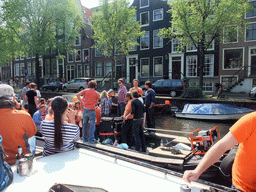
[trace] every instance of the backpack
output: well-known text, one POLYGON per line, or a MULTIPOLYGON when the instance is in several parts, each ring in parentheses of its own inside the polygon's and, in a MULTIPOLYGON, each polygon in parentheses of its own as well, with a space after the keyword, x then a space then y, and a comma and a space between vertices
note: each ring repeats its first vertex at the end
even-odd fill
POLYGON ((13 180, 13 173, 11 168, 9 164, 5 161, 4 160, 5 155, 2 145, 2 137, 0 134, 0 191, 1 191, 11 184, 13 180))

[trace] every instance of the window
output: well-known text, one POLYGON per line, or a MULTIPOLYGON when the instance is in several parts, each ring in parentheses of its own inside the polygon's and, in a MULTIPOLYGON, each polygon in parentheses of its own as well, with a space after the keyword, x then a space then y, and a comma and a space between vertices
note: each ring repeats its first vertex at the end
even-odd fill
POLYGON ((149 0, 140 0, 140 8, 147 7, 149 6, 149 0))
POLYGON ((163 20, 163 9, 156 9, 158 10, 154 10, 153 13, 153 21, 156 21, 163 20))
POLYGON ((252 1, 250 2, 251 6, 255 9, 251 11, 250 11, 246 13, 246 18, 251 18, 256 17, 256 1, 252 1))
POLYGON ((77 45, 75 46, 81 45, 81 37, 79 36, 80 37, 76 37, 75 45, 77 45))
POLYGON ((19 76, 20 67, 19 64, 15 64, 15 76, 19 76))
POLYGON ((90 56, 89 55, 89 49, 84 49, 83 52, 83 62, 88 63, 89 63, 90 56))
POLYGON ((213 83, 211 82, 204 82, 203 85, 203 91, 208 92, 212 92, 213 90, 213 83))
POLYGON ((81 50, 77 50, 77 53, 75 54, 76 58, 76 62, 81 62, 81 50))
POLYGON ((247 25, 246 32, 246 41, 255 41, 256 39, 256 23, 250 23, 247 25))
POLYGON ((25 75, 25 67, 24 63, 21 63, 20 66, 21 72, 20 70, 20 75, 23 75, 21 76, 25 75))
MULTIPOLYGON (((136 45, 131 46, 133 45, 130 46, 129 51, 137 51, 137 45, 135 44, 136 45)), ((133 43, 137 43, 137 40, 133 40, 133 43)))
POLYGON ((31 75, 31 62, 29 62, 28 61, 27 66, 28 75, 31 75))
POLYGON ((228 27, 227 25, 223 31, 223 43, 237 43, 238 41, 238 26, 236 25, 228 25, 228 27))
POLYGON ((96 48, 95 49, 95 57, 101 57, 102 55, 102 53, 100 49, 96 48))
POLYGON ((225 49, 224 52, 224 58, 223 56, 224 62, 224 69, 231 69, 238 68, 242 67, 243 63, 243 50, 242 48, 240 49, 225 49))
POLYGON ((153 47, 156 48, 162 48, 163 46, 163 38, 158 36, 159 32, 159 29, 155 30, 153 32, 153 47))
POLYGON ((141 35, 140 42, 140 46, 141 48, 139 49, 144 50, 149 49, 149 31, 146 31, 144 35, 142 37, 141 35))
POLYGON ((140 18, 141 24, 142 25, 144 26, 149 25, 149 12, 144 12, 140 14, 140 18))
POLYGON ((51 75, 55 75, 53 76, 57 75, 57 63, 56 59, 52 59, 51 62, 51 75))
POLYGON ((214 55, 212 54, 210 55, 205 55, 205 63, 203 71, 204 71, 204 76, 206 77, 210 77, 214 76, 214 55))
POLYGON ((142 58, 141 61, 141 77, 149 77, 149 58, 142 58))
POLYGON ((80 63, 78 66, 77 64, 77 76, 78 78, 83 77, 82 71, 83 73, 82 66, 80 63))
POLYGON ((36 75, 36 62, 34 61, 32 61, 32 74, 35 75, 36 75))
POLYGON ((102 63, 100 62, 96 62, 96 72, 95 76, 99 76, 97 77, 102 76, 102 63))
POLYGON ((105 64, 105 76, 110 77, 111 77, 112 66, 112 62, 111 61, 107 61, 105 64))
MULTIPOLYGON (((211 44, 209 46, 207 50, 214 50, 214 39, 211 44)), ((209 43, 212 38, 213 37, 207 36, 206 37, 206 42, 209 43)))
POLYGON ((89 77, 90 75, 90 66, 88 65, 84 65, 84 75, 85 77, 89 77))
POLYGON ((176 38, 172 40, 172 53, 181 52, 180 49, 181 49, 182 41, 178 39, 176 39, 176 38))
POLYGON ((154 57, 154 76, 163 76, 163 57, 154 57))
POLYGON ((187 73, 187 77, 196 77, 197 75, 197 56, 195 55, 191 55, 193 56, 188 56, 186 57, 187 73))
POLYGON ((187 46, 187 52, 193 52, 197 51, 197 49, 195 45, 194 46, 192 42, 190 43, 188 43, 187 46))
POLYGON ((69 53, 66 54, 68 54, 67 58, 68 56, 68 61, 69 63, 74 61, 73 56, 73 52, 69 53))

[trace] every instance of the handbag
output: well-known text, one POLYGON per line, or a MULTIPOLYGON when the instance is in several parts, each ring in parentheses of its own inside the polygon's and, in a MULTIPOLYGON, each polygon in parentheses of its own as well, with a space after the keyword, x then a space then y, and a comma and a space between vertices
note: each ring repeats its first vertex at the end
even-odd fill
POLYGON ((4 150, 2 146, 2 137, 0 134, 0 191, 1 191, 7 187, 12 183, 13 179, 13 173, 10 165, 5 161, 4 162, 4 157, 6 156, 4 152, 4 150))

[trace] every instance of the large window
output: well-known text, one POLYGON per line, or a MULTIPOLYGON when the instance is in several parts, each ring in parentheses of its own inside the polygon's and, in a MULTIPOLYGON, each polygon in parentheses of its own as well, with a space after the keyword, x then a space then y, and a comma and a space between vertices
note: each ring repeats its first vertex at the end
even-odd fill
POLYGON ((208 92, 212 92, 213 90, 213 83, 211 82, 204 82, 203 85, 203 91, 208 92))
POLYGON ((187 73, 187 77, 196 77, 197 75, 197 56, 195 55, 191 55, 193 56, 188 56, 186 57, 187 73))
POLYGON ((256 23, 250 23, 247 25, 246 32, 246 41, 255 41, 256 39, 256 23))
POLYGON ((81 37, 79 36, 80 37, 76 37, 75 45, 77 45, 75 46, 81 45, 81 37))
POLYGON ((156 9, 158 10, 154 10, 153 13, 153 21, 156 21, 163 20, 163 9, 156 9))
POLYGON ((19 76, 20 68, 19 63, 15 64, 15 76, 19 76))
POLYGON ((144 35, 142 37, 141 35, 140 42, 140 49, 143 50, 149 49, 149 31, 146 31, 144 35))
POLYGON ((56 59, 52 59, 51 62, 51 75, 56 76, 57 76, 57 63, 56 59))
POLYGON ((90 75, 90 66, 86 64, 85 66, 84 64, 84 75, 85 77, 89 77, 90 75))
POLYGON ((251 11, 250 11, 246 13, 246 18, 251 18, 256 17, 256 1, 252 1, 250 2, 251 6, 255 9, 251 11))
POLYGON ((77 50, 77 53, 75 54, 76 58, 75 56, 76 62, 81 62, 81 50, 77 50))
POLYGON ((177 40, 176 38, 172 40, 172 53, 181 52, 181 51, 180 48, 181 50, 182 41, 178 39, 177 40))
POLYGON ((141 61, 141 77, 149 77, 149 58, 142 58, 141 61))
POLYGON ((21 68, 20 73, 20 75, 23 75, 21 76, 25 75, 25 64, 23 63, 20 64, 20 70, 21 68))
POLYGON ((155 30, 153 32, 153 47, 156 48, 162 48, 163 46, 163 38, 158 36, 159 32, 159 29, 155 30))
POLYGON ((144 26, 149 25, 149 12, 144 12, 140 14, 140 18, 141 24, 142 25, 144 26))
POLYGON ((27 66, 28 75, 31 75, 31 62, 29 62, 28 61, 27 66))
POLYGON ((68 62, 73 62, 74 60, 73 56, 73 52, 67 53, 68 55, 67 54, 68 62))
POLYGON ((147 7, 149 6, 149 0, 140 0, 140 8, 147 7))
POLYGON ((82 71, 83 73, 82 66, 80 63, 78 66, 77 64, 77 76, 78 78, 83 77, 82 71))
POLYGON ((242 67, 243 63, 243 49, 241 48, 239 49, 224 49, 224 69, 236 69, 242 67))
POLYGON ((163 76, 163 57, 154 57, 154 76, 163 76))
POLYGON ((107 61, 105 64, 105 76, 111 77, 112 66, 112 62, 111 61, 107 61))
POLYGON ((100 77, 98 76, 102 76, 102 63, 100 62, 96 62, 96 71, 95 69, 96 73, 95 76, 100 77))
POLYGON ((197 49, 195 45, 194 46, 192 42, 191 42, 187 44, 187 52, 193 52, 197 51, 197 49))
POLYGON ((84 49, 83 52, 83 62, 88 63, 89 63, 90 56, 89 55, 89 49, 84 49))
POLYGON ((214 55, 212 54, 210 55, 205 55, 205 63, 203 71, 204 69, 204 76, 206 77, 210 77, 214 76, 214 55))
POLYGON ((96 48, 95 49, 95 57, 101 57, 102 55, 102 53, 100 49, 96 48))
POLYGON ((237 43, 238 41, 238 26, 236 25, 228 25, 228 27, 227 25, 223 31, 223 43, 237 43))

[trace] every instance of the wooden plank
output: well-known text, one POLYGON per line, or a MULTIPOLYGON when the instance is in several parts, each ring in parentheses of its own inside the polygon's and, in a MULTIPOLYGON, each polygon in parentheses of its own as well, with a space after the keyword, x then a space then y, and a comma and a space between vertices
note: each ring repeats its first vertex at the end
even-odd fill
POLYGON ((180 152, 183 154, 175 154, 170 151, 162 150, 163 147, 162 146, 158 147, 155 149, 154 149, 148 153, 151 155, 162 157, 176 158, 183 159, 189 155, 190 153, 191 155, 191 151, 180 150, 180 152))
POLYGON ((156 157, 145 154, 130 150, 127 150, 116 147, 109 145, 105 145, 97 143, 98 144, 91 144, 87 142, 77 141, 76 143, 78 144, 90 146, 95 148, 122 155, 142 160, 148 161, 154 163, 172 164, 176 164, 181 165, 184 163, 184 159, 174 159, 170 158, 156 157))

